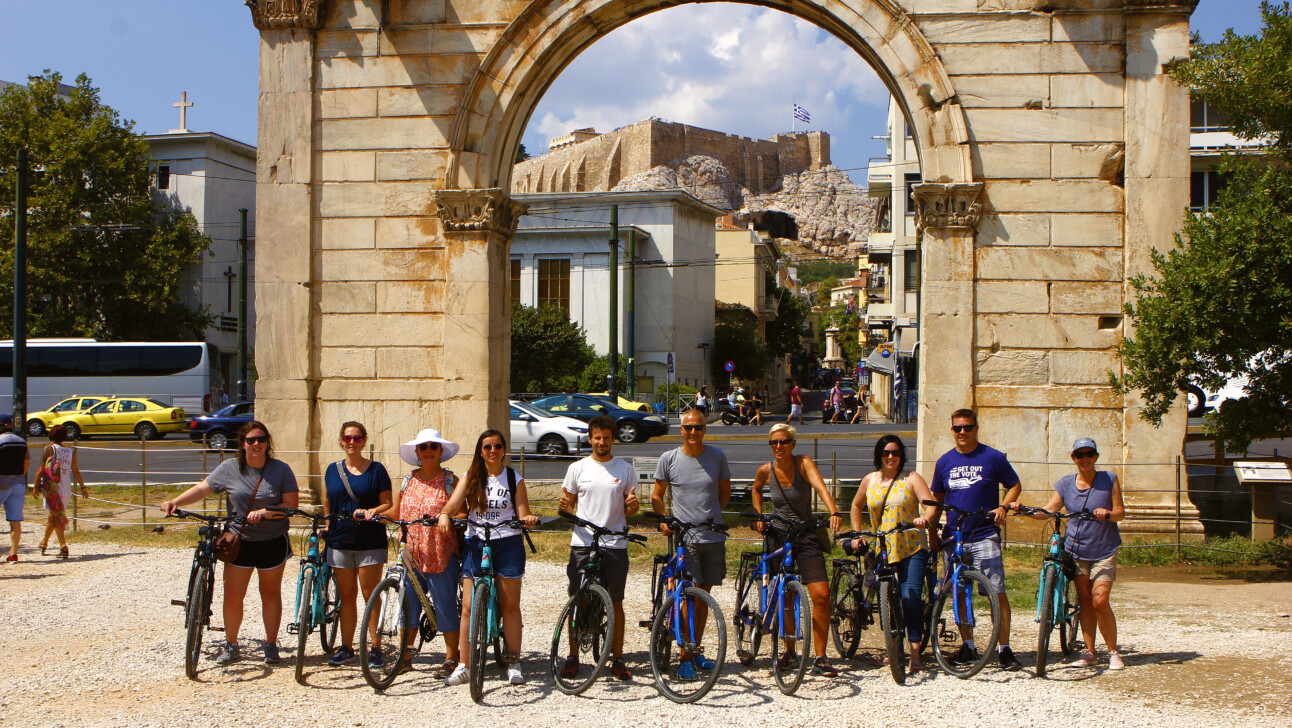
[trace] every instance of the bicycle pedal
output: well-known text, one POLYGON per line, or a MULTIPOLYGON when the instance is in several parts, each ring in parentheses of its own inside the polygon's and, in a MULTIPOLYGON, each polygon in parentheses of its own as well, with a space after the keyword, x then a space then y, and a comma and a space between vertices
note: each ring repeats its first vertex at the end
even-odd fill
POLYGON ((287 626, 287 632, 294 635, 299 633, 298 623, 289 623, 287 626))
POLYGON ((172 599, 170 605, 183 607, 187 607, 187 603, 186 600, 172 599))
POLYGON ((644 619, 639 621, 639 627, 647 628, 651 627, 653 623, 653 619, 644 619))
POLYGON ((221 632, 225 631, 225 627, 221 626, 209 626, 207 630, 221 632))

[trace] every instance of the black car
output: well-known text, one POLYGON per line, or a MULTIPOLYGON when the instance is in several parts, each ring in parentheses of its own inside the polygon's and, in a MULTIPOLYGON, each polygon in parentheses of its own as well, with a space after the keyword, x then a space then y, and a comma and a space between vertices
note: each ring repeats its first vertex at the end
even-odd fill
POLYGON ((204 442, 209 449, 221 450, 236 446, 236 436, 239 429, 246 423, 254 419, 254 402, 238 402, 226 406, 210 414, 194 418, 189 425, 189 436, 191 441, 204 442))
POLYGON ((624 409, 596 396, 581 394, 569 394, 567 395, 554 395, 533 401, 531 404, 556 414, 568 416, 587 422, 595 416, 604 414, 610 416, 616 422, 616 439, 625 443, 645 441, 651 437, 666 435, 669 431, 669 425, 665 417, 635 410, 624 409))

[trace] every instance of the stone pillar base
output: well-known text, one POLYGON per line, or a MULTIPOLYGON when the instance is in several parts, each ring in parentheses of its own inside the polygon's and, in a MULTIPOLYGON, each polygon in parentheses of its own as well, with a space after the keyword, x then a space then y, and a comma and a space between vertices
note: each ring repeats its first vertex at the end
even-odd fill
MULTIPOLYGON (((1119 525, 1119 529, 1124 539, 1129 540, 1136 538, 1146 541, 1174 541, 1176 533, 1176 509, 1174 505, 1129 505, 1125 507, 1126 517, 1119 525)), ((1181 504, 1179 515, 1179 531, 1182 543, 1201 543, 1205 537, 1204 528, 1200 520, 1200 512, 1191 504, 1187 502, 1181 504)))

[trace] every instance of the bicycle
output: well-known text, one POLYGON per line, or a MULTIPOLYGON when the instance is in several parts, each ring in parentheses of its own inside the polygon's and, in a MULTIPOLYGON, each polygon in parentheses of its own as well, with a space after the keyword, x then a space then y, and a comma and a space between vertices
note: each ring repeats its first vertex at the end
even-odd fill
MULTIPOLYGON (((841 658, 852 659, 857 652, 863 637, 874 623, 878 602, 878 586, 873 577, 873 557, 865 547, 850 557, 832 559, 832 572, 830 584, 831 613, 830 622, 830 631, 833 643, 841 658)), ((855 532, 837 535, 835 539, 856 538, 855 532)))
POLYGON ((398 520, 379 514, 373 520, 399 526, 400 534, 397 555, 369 597, 359 624, 360 640, 358 656, 365 681, 376 691, 381 692, 390 686, 414 653, 419 652, 422 644, 434 639, 439 629, 432 601, 417 579, 407 575, 417 569, 407 549, 407 535, 409 526, 420 525, 435 529, 437 520, 429 517, 408 521, 398 520), (409 588, 422 607, 422 614, 413 637, 414 645, 405 637, 406 611, 409 607, 408 592, 409 588), (375 649, 378 659, 371 659, 375 649))
POLYGON ((176 509, 166 517, 195 519, 205 523, 198 530, 198 540, 196 545, 185 600, 171 600, 171 605, 185 607, 185 673, 191 679, 195 679, 201 654, 203 631, 210 627, 211 607, 214 589, 214 569, 218 561, 214 554, 214 544, 229 526, 244 523, 242 518, 233 514, 225 516, 214 516, 176 509))
POLYGON ((472 596, 468 646, 469 652, 468 681, 473 702, 480 703, 482 698, 485 655, 492 644, 496 663, 500 668, 505 668, 507 664, 502 651, 502 617, 498 602, 498 577, 493 569, 491 543, 493 530, 505 527, 518 528, 525 537, 531 552, 537 553, 523 521, 516 519, 493 524, 476 522, 465 518, 451 520, 456 527, 471 525, 483 531, 483 548, 480 560, 480 570, 472 579, 472 596))
POLYGON ((1060 650, 1065 657, 1077 652, 1080 632, 1080 603, 1074 596, 1077 566, 1072 556, 1063 548, 1063 520, 1073 518, 1080 520, 1097 520, 1092 513, 1085 511, 1063 514, 1021 505, 1016 508, 1016 512, 1025 515, 1041 515, 1054 519, 1048 552, 1042 563, 1038 583, 1036 620, 1039 624, 1036 674, 1039 678, 1046 674, 1050 641, 1053 629, 1057 626, 1060 631, 1060 650))
POLYGON ((295 655, 295 680, 304 686, 304 663, 308 638, 315 629, 319 629, 321 646, 326 655, 332 652, 340 620, 339 591, 326 558, 326 545, 320 550, 318 533, 321 525, 330 516, 282 506, 270 506, 266 510, 282 513, 289 517, 302 517, 311 521, 305 556, 301 557, 297 583, 295 609, 296 621, 288 623, 286 632, 297 636, 297 647, 295 655))
MULTIPOLYGON (((906 648, 906 635, 904 611, 899 577, 895 566, 888 561, 889 546, 887 537, 900 531, 911 530, 918 527, 906 522, 899 522, 892 528, 881 531, 851 531, 836 535, 836 540, 847 540, 861 537, 877 539, 879 543, 876 564, 873 569, 873 581, 870 586, 872 610, 869 616, 873 621, 875 610, 878 614, 887 662, 894 680, 900 685, 905 683, 909 655, 906 648)), ((923 600, 922 621, 926 625, 932 622, 933 600, 923 600)), ((917 653, 922 653, 928 642, 930 629, 923 632, 917 653)), ((926 570, 924 584, 931 583, 936 566, 926 570)), ((859 585, 853 585, 852 589, 859 589, 859 585)))
POLYGON ((610 659, 611 646, 615 643, 615 624, 612 599, 600 581, 601 537, 623 537, 631 543, 646 543, 645 535, 612 530, 594 524, 566 511, 558 511, 559 516, 592 531, 590 556, 580 569, 577 588, 560 613, 554 630, 550 654, 550 667, 557 689, 566 694, 578 695, 594 684, 610 659), (562 677, 561 673, 566 653, 566 644, 572 637, 580 652, 592 654, 592 672, 583 679, 562 677), (564 633, 568 625, 570 632, 564 633))
MULTIPOLYGON (((955 525, 951 527, 952 536, 947 571, 938 589, 933 612, 928 631, 932 636, 936 631, 937 639, 932 641, 935 658, 945 672, 965 680, 978 673, 995 654, 1001 626, 1001 611, 998 594, 988 578, 973 566, 964 549, 963 534, 965 522, 971 518, 991 518, 991 512, 986 508, 971 512, 934 500, 924 500, 922 505, 938 507, 959 515, 955 525), (990 618, 989 639, 986 648, 972 649, 961 640, 972 639, 976 631, 981 634, 979 622, 984 618, 990 618), (989 607, 985 612, 974 604, 975 586, 979 596, 986 596, 989 607), (943 615, 947 604, 950 599, 955 629, 950 629, 943 615)), ((941 550, 947 550, 948 544, 943 542, 941 550)))
POLYGON ((658 690, 669 699, 679 703, 692 703, 704 696, 715 684, 725 663, 726 649, 726 627, 720 607, 709 593, 694 585, 685 563, 685 539, 691 531, 706 530, 725 532, 728 527, 711 519, 699 524, 687 524, 673 517, 646 511, 646 516, 669 526, 673 532, 669 537, 669 555, 662 562, 656 557, 652 586, 652 614, 649 642, 651 668, 658 690), (717 649, 713 657, 714 667, 706 676, 689 679, 678 674, 687 660, 680 659, 685 655, 693 658, 700 654, 694 616, 697 602, 703 603, 709 610, 713 627, 717 632, 717 649), (670 676, 671 652, 675 643, 679 650, 679 662, 670 676), (682 688, 687 683, 694 683, 695 689, 688 692, 682 688))
POLYGON ((812 603, 806 588, 799 580, 793 554, 793 539, 804 534, 810 534, 829 523, 823 518, 806 523, 797 523, 773 514, 746 512, 739 516, 764 523, 762 552, 742 552, 736 590, 737 599, 733 623, 737 644, 737 655, 742 665, 750 666, 756 658, 763 633, 773 635, 771 655, 773 676, 779 689, 786 695, 793 694, 801 683, 809 664, 812 647, 812 603), (784 544, 774 551, 770 550, 771 529, 776 522, 785 527, 784 544), (759 585, 755 603, 749 604, 754 583, 759 585), (799 645, 799 653, 795 655, 791 641, 799 645), (785 612, 792 612, 793 620, 790 624, 785 612))

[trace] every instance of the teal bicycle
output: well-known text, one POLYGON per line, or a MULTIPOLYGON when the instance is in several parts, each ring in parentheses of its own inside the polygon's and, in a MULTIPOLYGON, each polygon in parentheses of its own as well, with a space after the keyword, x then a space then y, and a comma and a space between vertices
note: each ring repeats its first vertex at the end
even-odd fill
POLYGON ((326 655, 333 651, 340 622, 340 609, 339 590, 326 558, 326 545, 320 546, 319 529, 329 516, 296 509, 274 506, 266 510, 284 513, 289 516, 309 519, 311 523, 305 554, 300 561, 294 614, 297 619, 287 625, 287 632, 297 636, 297 647, 295 655, 295 679, 299 684, 306 685, 304 671, 307 642, 310 634, 317 629, 320 635, 321 647, 326 655))
POLYGON ((1063 547, 1063 523, 1064 519, 1096 520, 1092 513, 1085 511, 1063 514, 1021 505, 1016 507, 1016 512, 1025 515, 1037 515, 1054 519, 1048 552, 1042 564, 1038 582, 1037 605, 1038 638, 1036 674, 1039 678, 1046 674, 1049 652, 1049 646, 1053 631, 1057 627, 1060 633, 1060 648, 1063 655, 1070 656, 1080 648, 1080 604, 1075 595, 1074 579, 1077 573, 1076 561, 1063 547))

